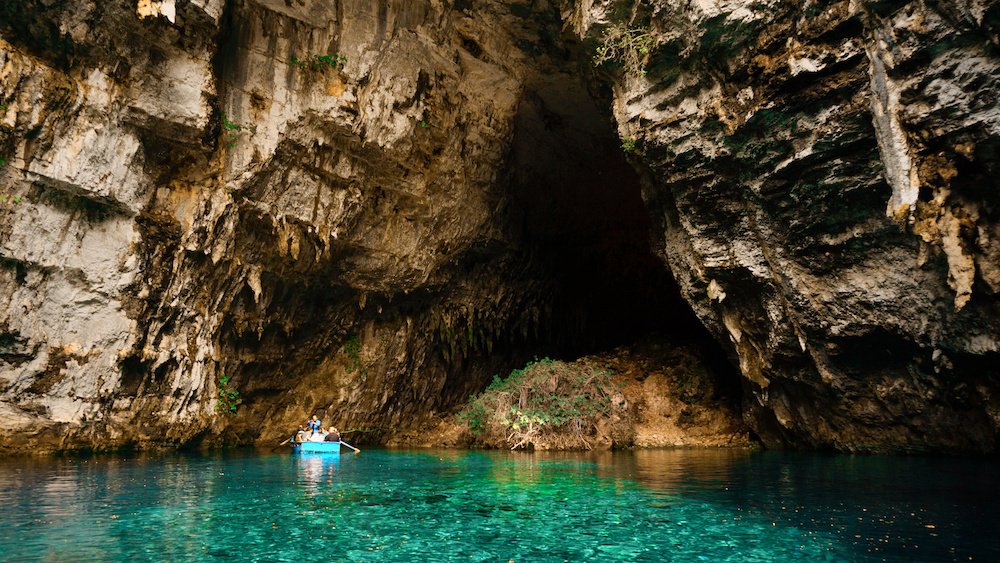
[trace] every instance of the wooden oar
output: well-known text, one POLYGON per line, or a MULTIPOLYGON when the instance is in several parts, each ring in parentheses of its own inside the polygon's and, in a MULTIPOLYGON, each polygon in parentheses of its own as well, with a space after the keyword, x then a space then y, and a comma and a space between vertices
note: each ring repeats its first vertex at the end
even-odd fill
POLYGON ((360 451, 360 449, 356 448, 355 448, 349 444, 341 440, 339 443, 348 447, 355 451, 355 453, 361 452, 360 451))
POLYGON ((278 447, 282 446, 286 444, 291 441, 292 438, 291 437, 287 439, 279 444, 278 447))

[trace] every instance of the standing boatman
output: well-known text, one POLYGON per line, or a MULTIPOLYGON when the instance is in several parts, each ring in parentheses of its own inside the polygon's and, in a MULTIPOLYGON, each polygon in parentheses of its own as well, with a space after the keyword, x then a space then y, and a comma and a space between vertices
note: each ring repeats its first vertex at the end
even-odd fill
POLYGON ((308 426, 312 434, 320 432, 321 428, 321 420, 314 414, 308 422, 308 426))

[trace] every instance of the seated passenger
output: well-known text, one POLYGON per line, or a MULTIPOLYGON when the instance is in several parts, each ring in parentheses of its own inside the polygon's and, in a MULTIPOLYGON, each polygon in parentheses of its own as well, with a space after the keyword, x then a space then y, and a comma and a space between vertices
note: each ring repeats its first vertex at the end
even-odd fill
POLYGON ((325 434, 319 431, 317 431, 310 435, 308 441, 313 442, 324 442, 325 434))
POLYGON ((327 435, 326 433, 325 441, 330 442, 340 442, 341 438, 340 434, 336 427, 329 427, 327 435))

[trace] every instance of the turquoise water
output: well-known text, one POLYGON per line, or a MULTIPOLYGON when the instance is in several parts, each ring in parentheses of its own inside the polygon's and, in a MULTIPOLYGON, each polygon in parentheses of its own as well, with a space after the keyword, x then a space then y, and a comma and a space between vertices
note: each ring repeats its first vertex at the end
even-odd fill
POLYGON ((365 450, 359 455, 295 457, 284 453, 238 452, 221 454, 0 460, 0 561, 135 560, 361 561, 999 561, 1000 556, 1000 465, 997 461, 789 454, 735 450, 669 450, 595 454, 518 454, 502 452, 365 450))

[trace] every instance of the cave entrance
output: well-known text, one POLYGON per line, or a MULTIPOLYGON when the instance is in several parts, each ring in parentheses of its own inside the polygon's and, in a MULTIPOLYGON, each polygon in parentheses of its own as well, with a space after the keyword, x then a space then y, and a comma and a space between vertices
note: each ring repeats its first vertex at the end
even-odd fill
MULTIPOLYGON (((548 301, 550 327, 528 353, 569 361, 594 354, 639 383, 655 372, 662 375, 647 388, 663 395, 648 400, 680 400, 687 406, 669 414, 634 415, 650 428, 669 428, 687 412, 713 412, 712 421, 739 420, 743 396, 742 377, 719 343, 708 333, 684 298, 665 260, 656 255, 652 240, 662 240, 663 233, 654 233, 649 211, 643 199, 641 178, 624 152, 630 144, 619 138, 613 117, 599 108, 611 106, 589 90, 584 73, 550 72, 530 82, 517 112, 510 156, 507 222, 510 237, 528 256, 533 268, 553 288, 548 301)), ((647 391, 634 392, 629 401, 646 402, 647 391)))
POLYGON ((655 335, 668 339, 696 340, 700 345, 713 348, 717 357, 725 357, 682 297, 670 270, 651 248, 651 220, 642 198, 640 178, 627 159, 611 116, 599 110, 599 104, 578 74, 554 73, 537 77, 522 100, 516 119, 511 156, 509 210, 512 235, 558 288, 553 295, 553 341, 548 344, 554 354, 567 358, 593 353, 655 335))

